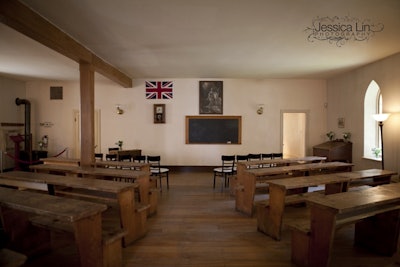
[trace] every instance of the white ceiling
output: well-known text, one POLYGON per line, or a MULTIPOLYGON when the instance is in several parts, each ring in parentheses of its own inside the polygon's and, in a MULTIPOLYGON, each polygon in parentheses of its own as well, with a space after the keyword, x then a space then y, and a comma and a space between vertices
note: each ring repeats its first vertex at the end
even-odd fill
MULTIPOLYGON (((400 52, 400 0, 394 0, 204 0, 22 0, 29 6, 70 35, 100 57, 132 78, 316 78, 326 78, 400 52), (350 40, 340 45, 334 42, 316 40, 312 42, 307 39, 309 32, 305 30, 312 25, 313 19, 338 16, 343 20, 346 16, 367 23, 384 24, 384 29, 365 41, 350 40)), ((78 64, 25 37, 4 25, 0 25, 0 74, 16 77, 25 80, 35 79, 70 80, 79 78, 78 64)))

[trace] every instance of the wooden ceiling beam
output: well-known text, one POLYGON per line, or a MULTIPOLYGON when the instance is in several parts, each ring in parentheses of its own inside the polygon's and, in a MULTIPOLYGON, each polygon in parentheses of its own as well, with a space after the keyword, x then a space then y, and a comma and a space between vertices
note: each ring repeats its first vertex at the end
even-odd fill
POLYGON ((87 63, 92 65, 95 71, 126 88, 132 87, 132 79, 93 53, 64 32, 34 11, 17 0, 0 0, 0 21, 6 25, 42 44, 79 63, 87 63))

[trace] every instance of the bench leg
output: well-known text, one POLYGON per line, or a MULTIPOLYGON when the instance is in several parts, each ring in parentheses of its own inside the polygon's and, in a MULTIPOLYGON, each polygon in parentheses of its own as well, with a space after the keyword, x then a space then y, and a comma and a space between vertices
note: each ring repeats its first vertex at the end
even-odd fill
POLYGON ((309 266, 309 245, 310 239, 308 234, 301 231, 299 231, 295 229, 293 229, 291 233, 291 261, 298 266, 302 267, 306 267, 309 266))
POLYGON ((117 239, 112 242, 107 244, 103 244, 103 267, 118 267, 122 266, 122 241, 121 239, 117 239))

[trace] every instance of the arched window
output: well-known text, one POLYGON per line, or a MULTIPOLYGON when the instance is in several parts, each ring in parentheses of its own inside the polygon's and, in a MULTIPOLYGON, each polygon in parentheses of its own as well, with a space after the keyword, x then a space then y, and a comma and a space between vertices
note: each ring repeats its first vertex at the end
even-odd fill
POLYGON ((380 135, 377 122, 373 118, 372 114, 382 113, 382 97, 381 92, 379 86, 375 81, 371 81, 367 89, 365 94, 364 105, 364 158, 367 158, 377 160, 381 160, 381 156, 380 151, 381 150, 380 135))

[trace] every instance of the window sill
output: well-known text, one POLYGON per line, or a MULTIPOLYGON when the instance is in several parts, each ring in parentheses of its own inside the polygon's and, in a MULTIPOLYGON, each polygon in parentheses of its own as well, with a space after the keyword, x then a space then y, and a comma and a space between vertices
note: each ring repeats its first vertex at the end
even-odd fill
POLYGON ((382 158, 371 157, 365 156, 364 155, 363 159, 372 160, 372 161, 381 162, 382 160, 382 158))

